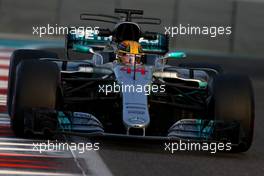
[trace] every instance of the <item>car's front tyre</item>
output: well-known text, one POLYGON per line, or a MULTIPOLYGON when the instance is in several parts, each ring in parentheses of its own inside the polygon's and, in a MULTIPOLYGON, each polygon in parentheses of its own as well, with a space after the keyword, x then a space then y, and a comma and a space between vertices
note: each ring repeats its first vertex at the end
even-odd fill
POLYGON ((56 100, 57 90, 59 83, 59 69, 56 63, 51 62, 47 61, 35 60, 27 60, 22 62, 17 66, 15 84, 13 98, 11 117, 11 126, 16 136, 23 136, 25 127, 24 126, 24 115, 25 109, 30 108, 45 108, 56 109, 56 100))
POLYGON ((215 119, 217 120, 230 121, 234 121, 239 122, 240 126, 238 137, 239 141, 238 146, 234 146, 232 149, 233 152, 244 152, 248 150, 252 144, 254 127, 254 95, 251 80, 246 76, 222 74, 224 75, 218 75, 215 79, 213 85, 213 96, 212 100, 214 105, 214 111, 215 119))

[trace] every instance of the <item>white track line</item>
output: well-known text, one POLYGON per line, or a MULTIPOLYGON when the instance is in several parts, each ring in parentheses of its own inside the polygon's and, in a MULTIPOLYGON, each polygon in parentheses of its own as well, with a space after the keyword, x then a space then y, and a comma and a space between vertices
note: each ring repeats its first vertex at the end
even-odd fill
POLYGON ((29 139, 17 138, 4 137, 0 137, 0 141, 6 141, 4 142, 9 141, 15 141, 20 143, 23 142, 27 142, 31 143, 36 142, 44 142, 40 140, 29 139))
MULTIPOLYGON (((83 175, 84 176, 88 174, 86 173, 85 172, 85 168, 83 168, 78 159, 81 158, 85 160, 87 166, 89 171, 89 175, 96 176, 113 176, 113 175, 102 159, 96 151, 85 151, 85 153, 79 153, 78 151, 74 150, 70 150, 75 162, 75 163, 77 166, 81 171, 83 175)), ((69 137, 68 139, 65 135, 64 138, 68 143, 69 141, 69 137)), ((85 141, 88 142, 90 141, 85 141)))
POLYGON ((21 143, 7 142, 0 142, 0 146, 27 146, 31 147, 34 146, 33 143, 21 143))
MULTIPOLYGON (((0 51, 0 65, 2 65, 9 66, 10 58, 10 57, 12 53, 13 52, 7 51, 0 51)), ((0 94, 0 105, 5 107, 7 98, 6 94, 0 94)), ((0 71, 0 76, 2 77, 6 77, 7 79, 8 75, 8 71, 9 72, 8 68, 1 68, 0 71)), ((4 80, 0 80, 0 89, 7 89, 8 85, 8 81, 4 80)))
POLYGON ((5 113, 0 113, 0 118, 9 118, 9 115, 5 113))
POLYGON ((7 69, 0 69, 0 75, 3 76, 8 76, 8 74, 9 70, 7 69))
POLYGON ((12 53, 13 52, 4 51, 0 51, 0 57, 3 57, 10 58, 10 57, 12 53))
POLYGON ((4 65, 9 66, 9 63, 10 61, 6 59, 1 59, 0 57, 0 65, 4 65))
POLYGON ((0 121, 1 125, 10 125, 10 122, 8 121, 4 122, 0 121))
POLYGON ((0 94, 0 99, 6 99, 7 97, 7 95, 5 94, 0 94))
POLYGON ((6 105, 7 97, 6 95, 1 95, 0 93, 0 105, 3 105, 1 106, 6 105))
POLYGON ((45 172, 33 171, 25 171, 17 170, 19 171, 11 170, 2 170, 1 168, 0 173, 0 174, 7 175, 25 175, 29 176, 27 175, 42 176, 48 176, 46 175, 51 176, 77 176, 77 174, 60 173, 58 173, 45 172))
MULTIPOLYGON (((110 170, 104 162, 100 156, 97 151, 85 151, 85 153, 82 153, 82 154, 77 151, 71 151, 73 156, 78 164, 79 166, 78 159, 79 158, 81 158, 85 160, 86 164, 87 165, 90 172, 89 173, 90 175, 95 176, 113 176, 113 175, 110 170)), ((81 166, 81 170, 84 171, 84 170, 81 166)), ((88 142, 90 141, 85 141, 88 142)), ((66 139, 67 141, 67 138, 66 139)))
POLYGON ((8 86, 8 81, 1 81, 0 79, 0 89, 7 88, 8 86))
MULTIPOLYGON (((11 147, 0 147, 0 150, 1 152, 5 151, 16 152, 20 151, 27 152, 38 152, 34 149, 32 148, 34 147, 27 149, 29 148, 23 148, 19 147, 21 148, 11 147)), ((46 151, 43 151, 43 153, 46 153, 46 151)), ((48 152, 52 152, 54 151, 50 151, 48 152)))
MULTIPOLYGON (((110 170, 104 162, 98 153, 99 152, 93 151, 87 151, 86 157, 84 158, 86 163, 89 169, 92 173, 92 175, 99 176, 113 176, 113 175, 110 170)), ((83 158, 80 154, 79 154, 78 158, 83 158)))
POLYGON ((0 126, 2 122, 10 122, 10 119, 6 118, 0 118, 0 126))

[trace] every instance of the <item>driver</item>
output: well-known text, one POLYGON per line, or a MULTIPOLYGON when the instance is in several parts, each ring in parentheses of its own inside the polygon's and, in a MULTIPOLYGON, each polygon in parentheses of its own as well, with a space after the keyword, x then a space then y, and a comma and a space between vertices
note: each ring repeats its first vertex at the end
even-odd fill
POLYGON ((121 42, 118 46, 117 51, 117 58, 118 62, 125 64, 141 64, 142 62, 142 58, 144 54, 143 54, 141 45, 138 42, 126 40, 126 41, 121 42))

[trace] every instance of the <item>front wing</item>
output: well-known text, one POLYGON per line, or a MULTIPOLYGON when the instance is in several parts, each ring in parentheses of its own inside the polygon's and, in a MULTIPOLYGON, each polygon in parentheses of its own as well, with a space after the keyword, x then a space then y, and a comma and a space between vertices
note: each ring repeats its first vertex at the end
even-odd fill
POLYGON ((156 141, 180 141, 178 140, 189 142, 230 142, 234 145, 239 144, 239 136, 240 126, 238 122, 232 121, 227 122, 214 120, 196 119, 183 119, 176 122, 169 128, 166 136, 159 136, 151 135, 145 136, 141 135, 121 134, 115 134, 104 131, 104 126, 97 118, 92 115, 87 113, 77 112, 65 112, 47 109, 30 109, 25 111, 25 132, 30 132, 36 134, 58 134, 73 135, 91 138, 121 139, 137 140, 156 141))

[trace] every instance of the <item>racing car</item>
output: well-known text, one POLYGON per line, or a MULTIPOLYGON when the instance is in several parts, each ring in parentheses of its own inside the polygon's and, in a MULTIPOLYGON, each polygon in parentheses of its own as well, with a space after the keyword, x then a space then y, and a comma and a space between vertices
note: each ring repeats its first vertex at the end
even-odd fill
POLYGON ((8 93, 7 102, 8 112, 11 118, 11 125, 15 135, 22 137, 29 133, 47 135, 58 133, 81 135, 89 137, 119 137, 158 140, 173 140, 232 142, 232 151, 245 152, 250 148, 253 139, 254 119, 254 99, 251 81, 247 76, 240 75, 226 74, 220 66, 216 65, 200 63, 181 63, 180 60, 189 57, 182 51, 169 51, 169 37, 163 33, 143 31, 140 24, 160 25, 161 19, 143 17, 143 10, 115 9, 116 16, 84 13, 79 17, 83 20, 103 22, 114 24, 113 28, 88 31, 69 32, 66 36, 65 45, 65 58, 58 58, 57 54, 48 51, 23 49, 14 51, 11 57, 9 72, 8 93), (86 57, 81 59, 71 56, 78 53, 86 57))

